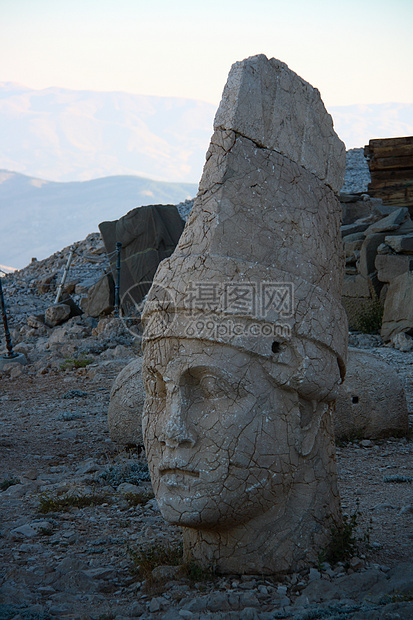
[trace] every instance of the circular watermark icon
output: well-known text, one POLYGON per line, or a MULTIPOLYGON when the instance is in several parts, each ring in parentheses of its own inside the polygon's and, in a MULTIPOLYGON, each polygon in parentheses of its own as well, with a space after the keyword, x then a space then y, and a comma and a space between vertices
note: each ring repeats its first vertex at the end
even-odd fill
POLYGON ((164 334, 171 325, 174 319, 174 314, 172 310, 174 306, 171 292, 166 288, 158 284, 151 281, 144 281, 133 285, 121 296, 120 301, 119 316, 126 330, 135 338, 141 340, 143 336, 143 328, 141 318, 144 311, 148 318, 148 328, 150 331, 151 337, 155 338, 164 334))

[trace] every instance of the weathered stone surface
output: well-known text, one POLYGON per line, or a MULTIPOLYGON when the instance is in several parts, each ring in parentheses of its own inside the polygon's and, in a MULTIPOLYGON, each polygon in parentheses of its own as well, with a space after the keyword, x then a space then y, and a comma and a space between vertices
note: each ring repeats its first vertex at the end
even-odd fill
POLYGON ((347 225, 352 223, 359 219, 378 214, 382 216, 381 209, 383 208, 382 199, 372 198, 366 194, 361 198, 358 196, 353 196, 351 200, 346 199, 346 195, 340 194, 339 199, 342 207, 343 225, 347 225))
POLYGON ((87 297, 83 309, 87 315, 94 317, 98 317, 112 312, 114 308, 115 298, 115 285, 111 274, 105 274, 105 276, 92 286, 88 291, 87 297))
POLYGON ((343 282, 343 296, 351 298, 365 298, 367 299, 371 297, 369 285, 367 278, 363 277, 363 276, 359 274, 357 275, 346 275, 343 282))
POLYGON ((99 228, 110 260, 114 281, 117 276, 117 254, 116 243, 121 242, 120 299, 122 308, 128 313, 134 308, 135 303, 139 304, 147 293, 158 265, 165 258, 171 255, 182 232, 184 224, 175 205, 148 205, 133 209, 117 220, 99 223, 99 228))
POLYGON ((108 420, 110 437, 113 442, 123 445, 142 444, 142 412, 145 398, 141 375, 142 367, 142 358, 136 358, 125 367, 119 374, 115 380, 111 392, 108 413, 108 420))
POLYGON ((254 141, 258 146, 281 153, 317 176, 337 192, 342 188, 345 164, 345 147, 334 131, 332 119, 326 111, 318 91, 289 69, 286 64, 276 59, 268 59, 261 54, 236 63, 232 66, 214 122, 214 129, 224 131, 231 130, 254 141))
POLYGON ((397 230, 401 224, 405 222, 410 219, 408 207, 402 207, 394 211, 386 217, 379 220, 379 221, 372 224, 369 227, 366 231, 366 236, 368 235, 390 231, 397 230))
POLYGON ((334 416, 334 426, 336 437, 340 439, 355 437, 362 438, 379 438, 399 434, 407 434, 408 428, 408 414, 406 398, 402 383, 396 371, 388 364, 371 353, 358 349, 350 347, 348 351, 347 373, 344 383, 340 386, 334 416))
POLYGON ((377 254, 375 261, 375 265, 377 272, 378 279, 383 282, 391 283, 396 278, 404 273, 409 271, 413 266, 413 259, 407 255, 383 254, 377 254))
POLYGON ((373 273, 376 269, 375 264, 375 260, 378 246, 384 241, 385 237, 385 233, 379 233, 366 236, 361 248, 360 253, 359 270, 361 275, 367 278, 369 274, 373 273))
POLYGON ((365 222, 354 222, 354 223, 346 225, 341 226, 341 234, 343 238, 348 236, 358 234, 356 233, 361 233, 367 230, 370 224, 365 222))
POLYGON ((395 334, 401 332, 410 332, 413 328, 413 272, 411 271, 401 275, 392 281, 387 292, 384 307, 383 319, 381 333, 383 340, 387 341, 395 334))
MULTIPOLYGON (((343 238, 344 244, 345 256, 347 260, 347 258, 351 258, 355 256, 355 252, 359 252, 360 251, 363 244, 364 238, 365 237, 355 240, 351 241, 347 241, 348 237, 343 238)), ((353 235, 349 235, 349 237, 353 237, 353 235)))
POLYGON ((390 339, 391 344, 397 349, 403 352, 408 352, 413 351, 413 337, 409 335, 404 332, 399 332, 393 334, 390 339))
POLYGON ((343 243, 350 243, 354 242, 363 241, 365 237, 363 232, 358 232, 356 233, 355 233, 343 236, 343 243))
POLYGON ((388 245, 396 252, 400 253, 413 254, 413 234, 408 235, 400 236, 397 235, 393 236, 386 236, 384 241, 388 245))
POLYGON ((292 570, 316 559, 320 548, 330 537, 329 518, 339 516, 331 419, 332 401, 345 367, 347 324, 340 303, 343 264, 339 203, 331 187, 341 187, 342 148, 316 91, 277 61, 258 56, 234 65, 218 112, 197 199, 175 252, 159 266, 144 311, 144 382, 147 394, 143 418, 144 441, 155 494, 164 519, 183 527, 185 558, 216 566, 222 572, 267 573, 292 570))
POLYGON ((48 307, 45 312, 45 322, 47 326, 52 327, 56 326, 66 321, 70 318, 71 314, 71 309, 67 304, 61 303, 48 307))

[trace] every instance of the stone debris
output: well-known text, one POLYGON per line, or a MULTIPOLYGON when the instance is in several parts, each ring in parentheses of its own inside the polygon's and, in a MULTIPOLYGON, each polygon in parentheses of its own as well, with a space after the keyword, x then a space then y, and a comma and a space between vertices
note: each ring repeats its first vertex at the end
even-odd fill
MULTIPOLYGON (((407 207, 402 207, 383 205, 381 199, 371 198, 366 194, 362 196, 341 194, 340 198, 343 212, 343 224, 341 228, 345 255, 345 275, 342 294, 342 302, 346 310, 351 330, 358 329, 361 321, 377 312, 379 308, 387 305, 386 326, 383 319, 381 335, 385 342, 392 342, 391 336, 396 333, 407 332, 413 327, 411 319, 398 320, 399 316, 406 316, 406 304, 396 292, 398 288, 390 286, 398 277, 413 272, 413 223, 407 207)), ((403 282, 410 287, 412 283, 407 279, 403 282)), ((381 319, 377 316, 376 323, 381 319)), ((411 294, 409 289, 406 296, 411 294)))
POLYGON ((378 438, 395 435, 400 436, 407 435, 409 428, 408 411, 405 393, 401 379, 396 372, 390 365, 371 353, 354 348, 349 348, 347 372, 344 383, 340 386, 334 412, 334 427, 336 439, 344 440, 356 436, 360 438, 378 438))
POLYGON ((397 334, 402 333, 409 335, 413 335, 413 271, 408 271, 397 277, 391 282, 387 293, 384 308, 381 335, 384 341, 388 341, 397 334))
POLYGON ((108 423, 111 440, 122 445, 143 445, 142 430, 142 414, 145 398, 142 377, 142 358, 136 358, 123 369, 116 379, 112 387, 108 412, 108 423))

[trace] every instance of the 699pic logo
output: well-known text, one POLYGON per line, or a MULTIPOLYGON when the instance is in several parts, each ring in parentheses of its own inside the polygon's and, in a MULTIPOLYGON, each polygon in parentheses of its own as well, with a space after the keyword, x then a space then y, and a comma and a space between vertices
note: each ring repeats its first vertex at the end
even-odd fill
POLYGON ((133 338, 142 339, 143 335, 143 330, 141 318, 144 309, 149 318, 150 324, 150 329, 152 337, 162 336, 171 325, 173 320, 173 313, 169 312, 173 305, 173 300, 170 291, 164 287, 151 281, 144 281, 133 285, 121 296, 120 301, 119 316, 126 330, 133 335, 133 338), (148 292, 152 288, 149 300, 148 298, 148 292))

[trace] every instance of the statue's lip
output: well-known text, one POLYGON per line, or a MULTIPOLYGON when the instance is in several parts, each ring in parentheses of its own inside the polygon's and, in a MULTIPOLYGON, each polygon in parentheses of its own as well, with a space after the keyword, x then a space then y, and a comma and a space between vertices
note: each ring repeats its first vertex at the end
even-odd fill
POLYGON ((179 467, 162 467, 158 469, 161 476, 174 474, 177 475, 187 475, 192 477, 199 478, 199 472, 179 467))

